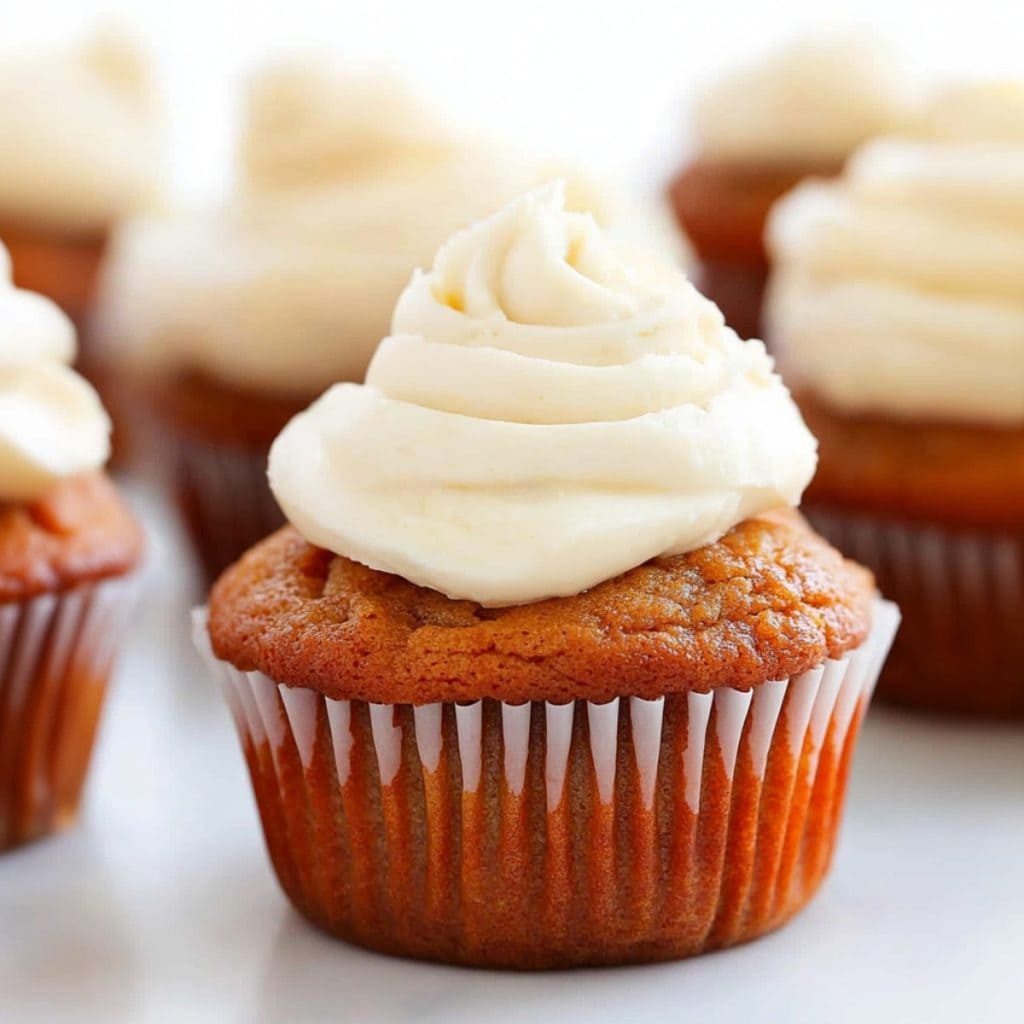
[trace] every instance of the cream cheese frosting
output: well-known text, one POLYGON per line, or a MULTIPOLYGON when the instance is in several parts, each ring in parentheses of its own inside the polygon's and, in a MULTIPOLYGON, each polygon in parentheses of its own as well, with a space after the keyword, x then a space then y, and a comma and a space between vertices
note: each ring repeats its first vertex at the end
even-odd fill
POLYGON ((684 552, 713 541, 740 521, 776 506, 796 505, 816 466, 816 445, 760 342, 743 343, 725 324, 721 314, 672 266, 623 253, 589 215, 568 211, 560 184, 531 192, 489 218, 457 234, 440 249, 431 271, 417 273, 394 309, 393 333, 380 344, 363 386, 339 383, 288 425, 271 448, 270 486, 289 519, 311 543, 458 598, 497 607, 574 594, 658 555, 684 552))
POLYGON ((294 59, 274 64, 252 78, 245 102, 244 128, 238 152, 244 182, 251 188, 264 189, 334 183, 375 175, 391 167, 407 168, 416 162, 426 165, 449 158, 454 143, 433 111, 417 99, 406 80, 385 71, 358 71, 332 68, 326 64, 294 59))
POLYGON ((802 39, 728 75, 698 97, 694 112, 694 130, 703 156, 729 161, 775 162, 800 161, 839 162, 870 137, 899 130, 912 117, 918 102, 918 84, 885 43, 868 35, 840 35, 802 39))
POLYGON ((784 348, 786 367, 796 381, 842 412, 1005 425, 1024 424, 1024 146, 885 140, 868 145, 853 158, 840 182, 804 184, 776 207, 768 225, 768 241, 777 265, 768 302, 769 333, 784 348))
MULTIPOLYGON (((359 77, 289 63, 270 70, 253 83, 240 155, 244 174, 239 194, 219 209, 165 218, 147 218, 125 226, 116 236, 105 271, 101 302, 104 333, 128 353, 134 349, 149 369, 195 370, 242 390, 305 398, 337 380, 361 380, 377 342, 387 333, 395 301, 416 267, 427 264, 445 238, 548 177, 546 162, 515 155, 493 140, 453 136, 405 88, 386 76, 359 77)), ((658 239, 668 249, 670 232, 594 180, 572 174, 569 198, 624 234, 658 239)))
POLYGON ((0 218, 72 233, 101 231, 122 215, 140 209, 152 201, 156 186, 156 121, 149 82, 140 57, 130 41, 108 31, 75 50, 0 56, 0 218))
POLYGON ((14 287, 10 278, 10 264, 6 251, 0 246, 0 501, 27 501, 38 497, 62 478, 101 468, 109 456, 110 423, 93 388, 67 365, 75 354, 75 333, 68 318, 53 302, 39 295, 14 287))
POLYGON ((1024 80, 997 80, 993 79, 955 83, 937 89, 926 107, 922 120, 922 129, 925 136, 949 141, 1024 145, 1024 80))

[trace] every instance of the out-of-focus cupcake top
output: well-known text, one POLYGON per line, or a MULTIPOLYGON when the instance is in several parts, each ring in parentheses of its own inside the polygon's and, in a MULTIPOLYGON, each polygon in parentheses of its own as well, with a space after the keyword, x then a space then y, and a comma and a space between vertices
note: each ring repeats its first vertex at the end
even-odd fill
POLYGON ((694 109, 694 128, 701 155, 716 160, 761 163, 811 162, 838 163, 862 142, 878 135, 901 129, 913 115, 918 99, 918 86, 894 53, 882 42, 868 35, 808 38, 782 48, 716 82, 699 97, 694 109))
POLYGON ((944 86, 937 89, 926 106, 922 118, 921 133, 927 137, 954 142, 1024 145, 1024 80, 980 80, 944 86))
MULTIPOLYGON (((445 237, 543 180, 547 167, 488 140, 455 136, 403 86, 387 76, 339 74, 317 66, 285 64, 253 81, 241 143, 240 193, 219 210, 128 225, 116 239, 105 275, 103 317, 108 334, 140 348, 148 363, 197 371, 244 390, 299 396, 316 393, 337 380, 361 380, 376 344, 387 331, 394 303, 415 267, 427 263, 445 237)), ((647 230, 631 207, 588 180, 576 176, 571 190, 604 221, 640 235, 647 230)))
POLYGON ((814 471, 816 446, 760 342, 743 343, 678 270, 655 259, 628 257, 588 215, 567 211, 560 185, 534 191, 453 238, 440 249, 431 272, 418 272, 397 303, 391 336, 382 341, 363 386, 339 383, 285 428, 270 452, 270 485, 289 519, 311 543, 451 596, 497 607, 574 594, 658 555, 685 552, 715 540, 737 523, 772 507, 795 505, 814 471))
POLYGON ((420 102, 403 79, 384 72, 360 73, 334 69, 307 61, 289 60, 273 65, 252 79, 247 96, 239 159, 244 182, 255 190, 323 185, 372 177, 392 169, 407 173, 410 164, 428 165, 449 159, 454 143, 427 105, 420 102))
POLYGON ((70 320, 54 303, 40 295, 13 287, 8 253, 0 245, 0 502, 31 500, 44 494, 58 480, 101 468, 109 456, 110 423, 93 388, 68 366, 75 354, 75 334, 70 320))
POLYGON ((157 180, 157 120, 149 79, 140 55, 130 41, 116 34, 103 32, 81 47, 47 52, 0 55, 0 220, 73 233, 100 232, 121 216, 142 209, 154 199, 157 180))
POLYGON ((833 184, 812 183, 800 187, 776 207, 767 232, 776 267, 768 309, 771 335, 783 351, 788 376, 839 410, 890 416, 1010 425, 1024 423, 1024 145, 886 140, 869 144, 849 162, 844 178, 833 184))

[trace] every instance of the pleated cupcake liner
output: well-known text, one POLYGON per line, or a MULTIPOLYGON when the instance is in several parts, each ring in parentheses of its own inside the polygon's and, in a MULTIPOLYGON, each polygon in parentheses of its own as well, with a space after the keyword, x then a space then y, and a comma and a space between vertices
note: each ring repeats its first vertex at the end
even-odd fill
POLYGON ((343 939, 392 954, 473 965, 530 969, 679 958, 749 940, 781 925, 811 898, 826 872, 833 852, 855 737, 900 617, 895 605, 879 600, 869 640, 848 655, 795 677, 744 690, 725 688, 648 700, 626 697, 606 703, 379 704, 329 699, 309 689, 280 685, 260 672, 242 672, 212 654, 203 609, 195 614, 195 641, 223 687, 244 750, 271 861, 286 895, 310 921, 343 939))
POLYGON ((83 585, 61 593, 0 605, 0 851, 39 838, 68 825, 76 816, 111 669, 132 608, 136 588, 134 578, 124 577, 83 585))
POLYGON ((182 434, 173 439, 174 453, 173 483, 182 515, 193 542, 207 581, 211 582, 243 553, 283 525, 284 518, 269 488, 267 480, 267 449, 262 447, 239 447, 208 443, 182 434))
POLYGON ((880 589, 900 605, 904 621, 879 683, 879 698, 925 710, 1024 719, 1024 528, 1018 533, 962 529, 849 514, 835 508, 811 507, 806 512, 811 523, 838 548, 875 572, 880 589))

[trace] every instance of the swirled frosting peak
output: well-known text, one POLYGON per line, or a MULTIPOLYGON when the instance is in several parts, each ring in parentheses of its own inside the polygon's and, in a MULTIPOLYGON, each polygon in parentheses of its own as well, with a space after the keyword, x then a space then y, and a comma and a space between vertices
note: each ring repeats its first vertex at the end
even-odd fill
POLYGON ((54 303, 40 295, 12 287, 7 252, 0 246, 0 501, 28 501, 42 494, 59 479, 102 467, 109 455, 110 423, 92 386, 67 366, 76 352, 72 324, 54 303))
POLYGON ((270 453, 270 485, 290 520, 312 543, 457 598, 497 607, 576 593, 658 555, 688 551, 716 539, 738 522, 771 507, 796 504, 815 467, 815 444, 759 342, 744 343, 726 327, 719 312, 675 270, 618 251, 589 215, 566 211, 562 186, 558 183, 533 192, 454 237, 439 251, 432 271, 417 273, 397 304, 392 335, 382 342, 363 386, 339 383, 285 428, 270 453))

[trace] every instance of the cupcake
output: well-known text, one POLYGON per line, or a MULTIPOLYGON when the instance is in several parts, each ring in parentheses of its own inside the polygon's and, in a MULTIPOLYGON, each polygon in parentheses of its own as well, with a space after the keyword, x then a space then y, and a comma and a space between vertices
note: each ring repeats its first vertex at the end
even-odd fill
MULTIPOLYGON (((397 80, 286 64, 267 71, 252 84, 239 151, 241 178, 237 194, 216 211, 134 223, 122 232, 107 268, 103 322, 121 350, 134 356, 166 447, 173 452, 173 485, 209 578, 284 521, 265 483, 268 446, 287 421, 335 381, 361 381, 375 345, 387 331, 394 303, 415 267, 428 261, 446 236, 538 182, 539 166, 484 140, 456 137, 397 80)), ((579 199, 616 223, 635 223, 609 193, 579 178, 579 199)))
POLYGON ((895 609, 876 598, 872 577, 820 540, 793 509, 815 466, 815 444, 759 342, 743 343, 678 271, 613 246, 591 216, 566 211, 561 189, 552 184, 453 237, 405 290, 363 385, 337 384, 285 428, 271 449, 269 479, 290 523, 251 550, 219 579, 195 636, 222 681, 241 737, 272 861, 284 891, 309 920, 338 937, 389 953, 462 964, 529 969, 670 959, 742 942, 781 925, 813 895, 831 860, 857 729, 895 624, 895 609))
MULTIPOLYGON (((105 32, 77 49, 0 56, 0 235, 13 263, 15 284, 52 298, 72 318, 84 342, 90 341, 85 329, 104 247, 111 228, 122 216, 137 212, 152 202, 156 189, 155 117, 150 85, 138 54, 127 40, 105 32)), ((88 372, 95 368, 95 353, 85 347, 80 359, 88 372)))
POLYGON ((906 620, 882 679, 880 692, 892 700, 919 708, 1007 717, 1024 717, 1024 367, 1024 144, 1017 142, 964 142, 935 138, 923 141, 878 140, 856 154, 840 182, 805 184, 775 208, 769 231, 776 267, 769 300, 771 336, 805 416, 821 443, 819 472, 808 494, 808 516, 834 544, 873 568, 884 591, 900 603, 906 620))
POLYGON ((670 183, 669 194, 681 224, 690 235, 701 262, 701 289, 720 306, 728 322, 743 336, 759 336, 762 299, 769 264, 761 236, 771 204, 805 177, 838 175, 847 156, 863 141, 901 126, 914 110, 915 89, 899 59, 877 40, 860 36, 833 36, 802 40, 724 78, 698 97, 693 116, 695 155, 670 183))
POLYGON ((113 656, 123 630, 130 593, 131 572, 140 557, 141 537, 134 521, 101 470, 109 451, 109 422, 92 387, 67 366, 74 356, 74 330, 68 319, 49 299, 12 287, 7 253, 0 250, 0 641, 0 851, 45 835, 73 821, 78 805, 113 656))

